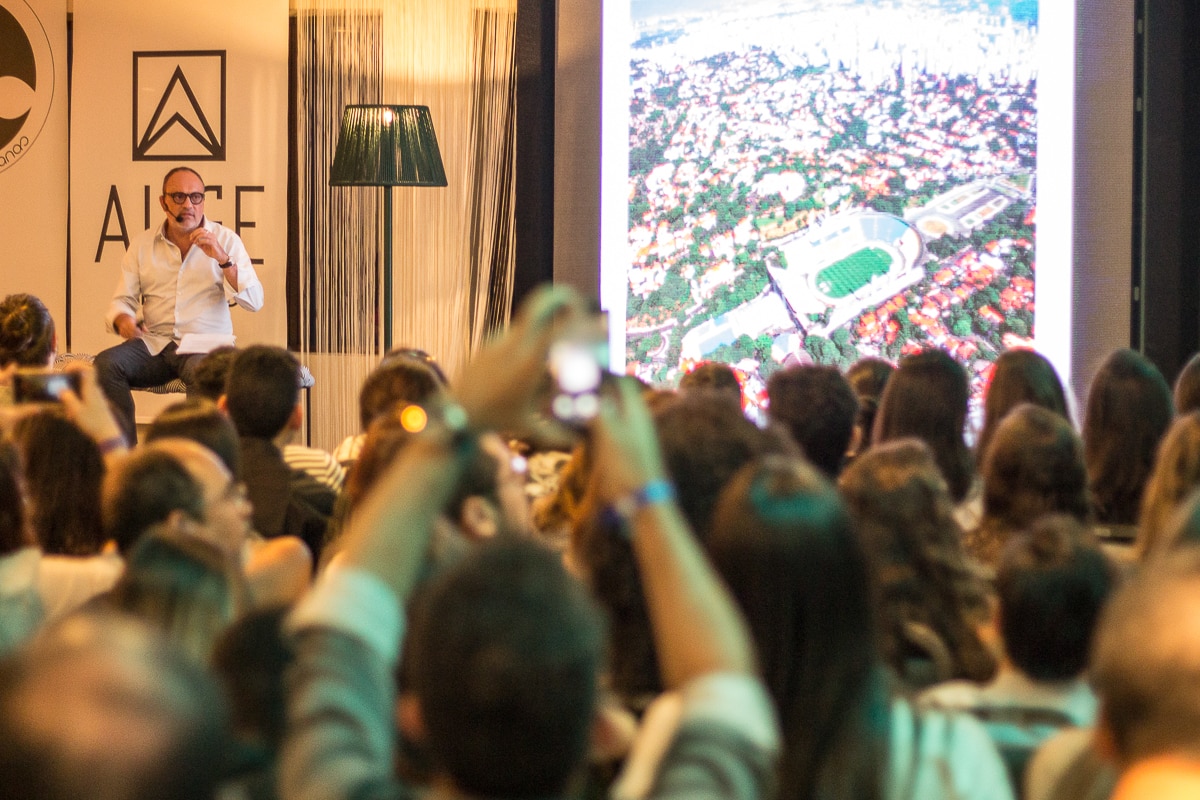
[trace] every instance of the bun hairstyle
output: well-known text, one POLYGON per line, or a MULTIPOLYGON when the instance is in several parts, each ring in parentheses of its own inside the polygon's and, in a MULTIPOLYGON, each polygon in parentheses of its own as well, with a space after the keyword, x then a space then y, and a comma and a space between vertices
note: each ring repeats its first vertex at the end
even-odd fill
POLYGON ((0 368, 15 362, 18 366, 46 367, 54 355, 56 342, 54 322, 47 308, 37 297, 24 293, 8 295, 0 304, 0 368))

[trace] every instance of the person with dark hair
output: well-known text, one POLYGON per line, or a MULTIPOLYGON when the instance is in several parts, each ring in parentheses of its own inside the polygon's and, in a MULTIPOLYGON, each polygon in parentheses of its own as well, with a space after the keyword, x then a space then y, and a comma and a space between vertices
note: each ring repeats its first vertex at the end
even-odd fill
POLYGON ((22 293, 8 295, 0 304, 0 368, 15 364, 21 367, 49 367, 54 361, 57 351, 57 340, 54 322, 48 310, 38 297, 22 293))
POLYGON ((858 401, 858 412, 856 416, 855 427, 847 457, 852 458, 870 448, 873 442, 873 428, 881 397, 889 379, 896 369, 890 362, 877 358, 861 358, 848 368, 845 375, 858 401))
MULTIPOLYGON (((703 543, 712 529, 712 516, 720 491, 742 466, 770 453, 798 453, 795 443, 783 431, 759 429, 735 407, 706 391, 660 397, 652 405, 658 442, 677 495, 677 501, 692 531, 703 543)), ((613 628, 609 667, 611 685, 621 702, 637 713, 662 690, 644 598, 631 544, 614 530, 614 522, 593 504, 586 504, 572 532, 570 558, 587 580, 610 617, 613 628)))
POLYGON ((965 540, 968 551, 982 563, 995 568, 1009 537, 1028 528, 1038 517, 1054 513, 1067 514, 1086 524, 1092 520, 1081 441, 1068 421, 1059 414, 1031 404, 1021 404, 1008 413, 995 433, 983 462, 983 517, 978 527, 968 532, 965 540))
POLYGON ((964 438, 969 395, 968 379, 964 368, 948 354, 940 350, 927 350, 904 358, 888 382, 881 399, 872 438, 874 443, 884 443, 898 438, 915 437, 925 442, 931 449, 956 503, 963 502, 973 482, 973 460, 964 438))
POLYGON ((734 370, 726 363, 708 361, 698 364, 680 378, 679 389, 684 392, 696 390, 712 391, 728 397, 740 408, 742 404, 742 387, 734 370))
POLYGON ((216 791, 225 757, 228 726, 224 700, 214 680, 201 667, 152 630, 134 620, 113 615, 75 615, 37 637, 31 644, 0 662, 0 797, 48 800, 211 800, 216 791))
POLYGON ((779 798, 947 798, 1010 798, 1011 792, 1000 759, 977 722, 964 716, 916 711, 904 697, 891 695, 877 648, 868 560, 854 532, 853 522, 833 486, 816 469, 801 460, 775 456, 746 466, 723 491, 706 548, 745 616, 757 646, 760 668, 780 718, 784 746, 776 780, 779 798))
POLYGON ((768 415, 771 420, 784 426, 800 446, 806 457, 833 481, 840 472, 850 445, 858 409, 858 401, 849 383, 835 366, 799 365, 777 372, 770 377, 767 386, 769 402, 768 415))
POLYGON ((883 658, 908 687, 916 689, 946 680, 961 679, 981 682, 992 678, 997 663, 978 631, 990 619, 990 590, 977 565, 964 552, 961 530, 954 519, 954 505, 931 451, 920 439, 900 439, 873 447, 850 464, 838 484, 870 565, 883 658))
POLYGON ((1173 396, 1176 413, 1181 415, 1200 410, 1200 353, 1195 353, 1180 371, 1174 386, 1173 396))
MULTIPOLYGON (((445 503, 470 451, 474 431, 519 428, 529 417, 557 324, 582 323, 582 302, 560 288, 535 293, 504 338, 483 350, 465 374, 455 398, 401 454, 353 520, 343 555, 287 620, 298 654, 289 678, 289 726, 280 762, 281 794, 291 800, 407 795, 412 789, 395 780, 391 743, 394 684, 390 672, 398 657, 405 604, 413 594, 438 511, 445 503)), ((556 555, 529 541, 499 540, 484 545, 431 586, 420 605, 407 646, 414 682, 397 709, 402 729, 424 742, 434 774, 431 782, 443 797, 562 798, 585 760, 604 643, 602 618, 582 587, 566 573, 556 555)), ((673 745, 660 763, 650 798, 757 800, 768 792, 775 741, 771 711, 754 672, 752 649, 744 626, 700 552, 671 496, 645 408, 632 388, 621 384, 618 399, 605 399, 596 429, 598 501, 625 510, 644 573, 667 686, 680 690, 683 705, 673 745)))
POLYGON ((1143 562, 1169 551, 1175 544, 1175 527, 1172 523, 1186 497, 1200 485, 1200 411, 1194 411, 1178 417, 1171 426, 1160 445, 1153 469, 1145 488, 1134 550, 1139 560, 1143 562))
POLYGON ((361 434, 347 437, 336 449, 333 455, 338 462, 345 466, 353 463, 358 457, 366 436, 366 432, 373 421, 399 407, 410 404, 425 405, 443 392, 445 387, 444 381, 424 362, 406 357, 399 357, 385 360, 365 379, 359 393, 359 410, 361 434))
POLYGON ((54 555, 93 556, 100 552, 105 542, 101 521, 101 489, 105 471, 103 455, 94 440, 63 415, 60 409, 47 409, 21 418, 13 425, 12 436, 21 456, 25 490, 34 532, 44 553, 54 555))
POLYGON ((1105 539, 1132 540, 1145 484, 1149 477, 1158 446, 1173 417, 1171 390, 1159 370, 1145 357, 1129 349, 1120 349, 1107 358, 1094 378, 1088 393, 1082 435, 1090 491, 1099 534, 1105 539))
POLYGON ((1044 356, 1030 349, 1017 348, 1003 352, 994 364, 984 397, 984 419, 976 445, 977 461, 981 464, 989 444, 1003 418, 1019 404, 1028 403, 1047 409, 1070 421, 1070 414, 1065 391, 1054 367, 1044 356))
POLYGON ((16 648, 34 633, 43 620, 44 610, 38 590, 37 582, 40 553, 26 519, 24 500, 21 493, 18 457, 10 444, 0 442, 0 655, 16 648))
POLYGON ((426 351, 419 348, 403 346, 396 346, 386 352, 378 365, 382 367, 391 363, 402 362, 416 362, 429 368, 435 375, 443 389, 448 389, 449 381, 445 373, 435 358, 426 351))
POLYGON ((221 346, 210 351, 199 360, 193 376, 194 382, 194 395, 208 400, 215 404, 224 394, 229 370, 238 351, 232 346, 221 346))
POLYGON ((106 475, 102 492, 102 518, 106 539, 113 541, 122 555, 127 554, 140 537, 154 525, 164 523, 175 527, 184 519, 199 524, 203 521, 204 500, 201 486, 175 457, 159 450, 147 450, 132 453, 106 475))
POLYGON ((299 397, 300 367, 294 356, 282 348, 258 345, 239 351, 229 372, 223 406, 239 432, 245 482, 254 512, 254 529, 270 539, 284 534, 298 537, 306 544, 315 559, 319 559, 336 498, 335 492, 303 472, 289 467, 283 459, 281 448, 301 426, 303 417, 299 397))
POLYGON ((166 216, 162 224, 150 228, 130 241, 106 320, 109 330, 125 341, 98 354, 95 361, 100 384, 114 406, 127 442, 136 442, 132 388, 155 386, 180 377, 192 392, 196 369, 204 354, 179 354, 180 337, 193 333, 232 335, 231 304, 252 312, 262 308, 264 291, 241 239, 233 231, 205 217, 204 206, 206 187, 200 175, 189 167, 175 167, 165 175, 159 203, 166 216))
POLYGON ((997 677, 985 685, 960 681, 944 684, 921 694, 921 701, 937 708, 967 711, 979 718, 1004 756, 1015 786, 1020 786, 1031 755, 1038 746, 1063 727, 1087 727, 1094 723, 1098 704, 1084 677, 1094 633, 1102 609, 1116 584, 1116 573, 1093 539, 1086 525, 1073 517, 1060 515, 1041 518, 1028 532, 1015 536, 1004 551, 996 582, 1000 638, 1004 655, 997 677))
POLYGON ((218 407, 214 401, 204 398, 193 398, 171 404, 154 419, 146 434, 146 443, 168 438, 184 438, 198 443, 219 457, 225 466, 234 477, 240 479, 241 473, 241 455, 238 433, 231 420, 218 407))

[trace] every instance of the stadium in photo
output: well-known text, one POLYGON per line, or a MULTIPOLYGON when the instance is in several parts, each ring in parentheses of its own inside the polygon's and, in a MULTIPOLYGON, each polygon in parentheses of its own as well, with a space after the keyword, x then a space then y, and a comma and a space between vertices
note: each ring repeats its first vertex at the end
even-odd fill
POLYGON ((910 224, 893 215, 870 211, 853 211, 831 217, 822 224, 776 242, 782 253, 782 263, 768 265, 768 273, 796 318, 807 321, 815 316, 820 318, 805 326, 807 334, 821 334, 839 327, 864 310, 901 292, 924 278, 922 238, 910 224))

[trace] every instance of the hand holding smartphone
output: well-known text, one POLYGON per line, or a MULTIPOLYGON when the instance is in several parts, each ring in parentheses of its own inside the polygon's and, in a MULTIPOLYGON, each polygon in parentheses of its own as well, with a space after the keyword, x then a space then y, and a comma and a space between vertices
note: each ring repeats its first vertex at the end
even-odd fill
POLYGON ((18 369, 13 376, 13 398, 15 403, 54 403, 61 402, 61 394, 66 389, 70 389, 78 395, 80 391, 80 374, 73 372, 59 372, 48 369, 18 369))

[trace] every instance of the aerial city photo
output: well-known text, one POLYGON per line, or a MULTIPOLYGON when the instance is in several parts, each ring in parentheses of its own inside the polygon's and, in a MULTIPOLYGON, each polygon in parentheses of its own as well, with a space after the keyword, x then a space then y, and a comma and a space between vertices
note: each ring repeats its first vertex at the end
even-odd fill
POLYGON ((941 347, 967 366, 976 393, 1002 349, 1030 343, 1034 319, 1037 117, 1037 0, 632 0, 627 357, 630 370, 654 384, 671 384, 701 360, 733 364, 743 380, 747 412, 762 412, 769 374, 794 362, 847 365, 864 356, 898 357, 929 347, 941 347))

